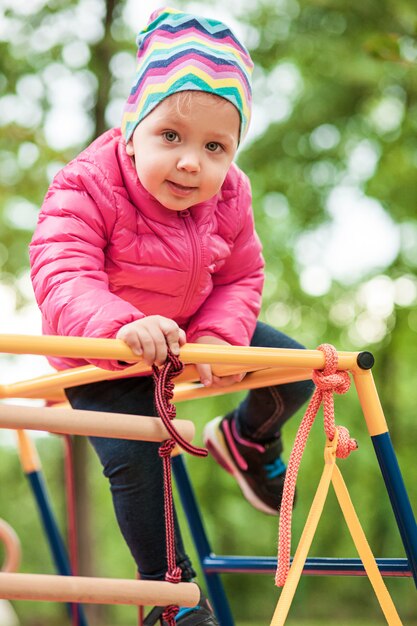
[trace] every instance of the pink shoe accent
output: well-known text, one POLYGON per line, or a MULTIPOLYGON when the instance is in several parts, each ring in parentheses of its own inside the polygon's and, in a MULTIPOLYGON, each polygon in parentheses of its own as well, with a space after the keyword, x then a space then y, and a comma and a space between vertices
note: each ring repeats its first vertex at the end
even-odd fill
POLYGON ((229 446, 232 452, 234 459, 241 470, 246 471, 248 466, 245 460, 238 451, 235 444, 230 428, 228 420, 224 420, 223 426, 225 439, 226 439, 229 446))
POLYGON ((261 453, 265 453, 265 447, 260 444, 243 438, 238 434, 235 422, 231 419, 231 428, 232 434, 235 440, 239 443, 248 447, 254 448, 255 449, 261 453))
POLYGON ((217 451, 216 447, 212 444, 210 440, 208 440, 205 445, 211 455, 222 468, 230 474, 233 475, 233 467, 227 463, 226 459, 217 451))

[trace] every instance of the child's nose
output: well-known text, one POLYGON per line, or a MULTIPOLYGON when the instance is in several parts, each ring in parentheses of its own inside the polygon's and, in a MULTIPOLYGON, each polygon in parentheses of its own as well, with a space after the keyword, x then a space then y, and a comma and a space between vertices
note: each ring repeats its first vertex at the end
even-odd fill
POLYGON ((178 170, 184 170, 188 172, 200 172, 200 160, 197 151, 187 150, 186 152, 182 153, 178 160, 177 165, 178 170))

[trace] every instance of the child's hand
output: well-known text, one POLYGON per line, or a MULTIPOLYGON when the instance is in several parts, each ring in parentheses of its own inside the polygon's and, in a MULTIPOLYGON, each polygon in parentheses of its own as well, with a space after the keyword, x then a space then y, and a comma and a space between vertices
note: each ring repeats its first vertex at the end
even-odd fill
MULTIPOLYGON (((225 387, 241 381, 245 377, 245 373, 238 374, 220 377, 216 376, 212 373, 212 367, 208 364, 196 364, 197 371, 198 371, 201 383, 205 386, 214 386, 225 387)), ((229 343, 214 336, 201 336, 194 342, 196 343, 216 345, 230 345, 229 343)))
POLYGON ((136 355, 142 356, 145 362, 149 365, 155 364, 159 366, 163 364, 167 357, 167 353, 168 345, 173 355, 179 355, 180 347, 186 343, 186 336, 184 331, 173 320, 157 315, 151 315, 125 325, 117 333, 116 338, 124 341, 136 355))

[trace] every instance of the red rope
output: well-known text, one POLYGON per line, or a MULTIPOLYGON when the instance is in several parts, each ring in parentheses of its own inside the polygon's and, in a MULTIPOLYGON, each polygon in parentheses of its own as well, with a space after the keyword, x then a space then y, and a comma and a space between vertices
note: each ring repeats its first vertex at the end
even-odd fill
MULTIPOLYGON (((144 611, 144 606, 142 605, 138 605, 138 622, 137 626, 144 626, 144 616, 145 618, 144 611)), ((139 572, 136 572, 136 576, 137 580, 140 580, 140 576, 139 572)))
POLYGON ((205 448, 199 448, 194 446, 185 440, 177 431, 172 423, 176 415, 176 407, 171 402, 174 390, 174 383, 172 379, 183 371, 184 366, 178 357, 173 355, 169 350, 167 360, 160 369, 153 364, 153 375, 155 383, 155 403, 157 411, 165 426, 174 441, 187 452, 193 455, 202 457, 207 456, 208 452, 205 448))
MULTIPOLYGON (((167 572, 165 578, 168 582, 177 583, 181 581, 182 570, 176 565, 174 515, 171 466, 171 454, 177 443, 186 451, 191 454, 202 457, 208 454, 207 449, 195 447, 184 439, 177 431, 172 422, 176 415, 176 407, 171 402, 174 390, 174 383, 172 379, 183 371, 184 367, 180 359, 168 351, 167 359, 161 369, 153 365, 153 375, 155 383, 155 403, 157 411, 171 437, 171 438, 162 443, 159 449, 159 454, 163 462, 164 490, 164 503, 167 561, 167 572)), ((167 626, 175 626, 175 617, 178 612, 178 606, 170 605, 165 608, 162 617, 167 626)))
MULTIPOLYGON (((65 447, 64 462, 67 514, 67 528, 69 556, 71 572, 73 576, 78 576, 78 532, 76 518, 76 497, 73 450, 73 440, 71 435, 64 435, 64 443, 65 447)), ((75 603, 71 605, 71 612, 72 626, 79 626, 79 605, 75 603)))
POLYGON ((343 394, 347 392, 350 386, 350 377, 346 371, 337 370, 338 362, 338 355, 336 349, 329 344, 323 344, 317 348, 325 354, 325 366, 323 370, 313 370, 313 378, 316 388, 299 427, 288 463, 280 512, 278 559, 278 565, 276 573, 275 582, 278 587, 282 587, 285 583, 289 571, 291 548, 291 526, 295 489, 298 471, 309 433, 321 404, 323 404, 324 422, 324 429, 328 440, 333 440, 337 427, 339 435, 336 455, 340 458, 346 458, 353 450, 357 449, 357 442, 351 438, 347 429, 341 426, 335 426, 333 393, 343 394))

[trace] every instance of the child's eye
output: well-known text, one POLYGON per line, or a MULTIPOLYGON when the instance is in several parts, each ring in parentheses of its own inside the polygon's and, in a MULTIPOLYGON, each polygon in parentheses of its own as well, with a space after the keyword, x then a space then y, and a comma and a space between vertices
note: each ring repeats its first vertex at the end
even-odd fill
POLYGON ((223 147, 218 143, 216 142, 210 142, 206 144, 206 146, 207 150, 211 152, 215 152, 223 147))
POLYGON ((178 134, 174 131, 165 131, 163 134, 164 138, 169 142, 174 142, 178 140, 179 139, 178 134))

